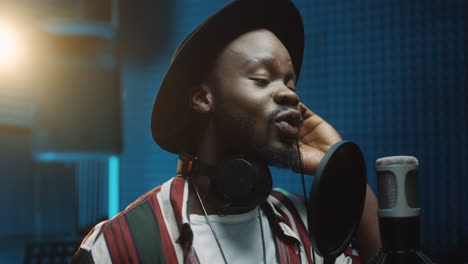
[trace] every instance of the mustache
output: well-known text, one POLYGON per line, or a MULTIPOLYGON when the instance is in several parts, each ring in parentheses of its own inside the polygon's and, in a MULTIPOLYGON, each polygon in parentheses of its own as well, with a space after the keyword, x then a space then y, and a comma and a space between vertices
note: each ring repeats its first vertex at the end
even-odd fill
POLYGON ((288 110, 296 110, 298 109, 294 107, 282 106, 281 107, 271 112, 267 117, 268 123, 274 123, 275 121, 276 116, 277 116, 281 113, 288 110))

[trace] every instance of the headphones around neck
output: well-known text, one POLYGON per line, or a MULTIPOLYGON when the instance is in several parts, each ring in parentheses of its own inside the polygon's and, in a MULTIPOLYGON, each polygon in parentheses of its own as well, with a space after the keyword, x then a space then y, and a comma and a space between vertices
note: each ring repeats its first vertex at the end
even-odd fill
POLYGON ((254 207, 262 203, 266 200, 272 189, 272 177, 269 168, 265 165, 256 161, 250 160, 241 155, 232 156, 222 160, 215 165, 209 165, 199 162, 198 158, 186 153, 182 153, 179 157, 178 174, 191 177, 199 175, 201 172, 208 175, 219 199, 224 201, 225 207, 254 207))

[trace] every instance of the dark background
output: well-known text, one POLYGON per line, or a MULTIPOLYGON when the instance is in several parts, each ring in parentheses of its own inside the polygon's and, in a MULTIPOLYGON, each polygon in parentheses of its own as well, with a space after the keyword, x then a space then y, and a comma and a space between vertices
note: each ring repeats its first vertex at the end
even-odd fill
MULTIPOLYGON (((27 42, 33 52, 18 81, 15 74, 0 74, 0 263, 16 263, 24 261, 27 246, 34 242, 81 241, 83 233, 99 221, 107 218, 109 203, 117 203, 120 211, 141 195, 175 175, 177 157, 160 149, 152 140, 149 126, 152 103, 173 52, 180 41, 206 17, 228 2, 211 0, 119 1, 73 1, 15 1, 1 0, 0 5, 0 19, 12 14, 34 13, 36 19, 26 21, 38 29, 30 34, 38 39, 27 42), (53 17, 79 18, 93 23, 94 33, 79 34, 68 27, 69 34, 43 30, 44 20, 53 17), (119 158, 119 199, 109 197, 109 167, 109 157, 119 158), (109 36, 95 28, 102 24, 114 25, 109 36)), ((427 254, 440 263, 468 263, 468 196, 467 187, 468 137, 467 24, 468 2, 460 0, 443 1, 389 0, 294 0, 304 18, 306 36, 305 57, 298 89, 303 102, 333 125, 345 139, 354 141, 360 145, 366 157, 369 183, 376 192, 375 159, 392 155, 415 155, 420 161, 421 245, 427 254)), ((275 185, 301 194, 301 177, 287 170, 273 169, 275 185)))

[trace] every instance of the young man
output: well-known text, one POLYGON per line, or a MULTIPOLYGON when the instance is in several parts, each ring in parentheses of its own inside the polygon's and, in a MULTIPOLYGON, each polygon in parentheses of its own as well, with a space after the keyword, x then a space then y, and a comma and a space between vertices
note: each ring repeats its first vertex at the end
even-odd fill
MULTIPOLYGON (((289 167, 313 175, 326 151, 342 139, 335 129, 301 103, 295 91, 302 61, 304 37, 302 20, 296 7, 288 0, 239 0, 232 2, 209 18, 185 39, 176 52, 158 93, 153 109, 152 130, 156 143, 167 151, 180 155, 178 176, 147 193, 114 218, 97 225, 85 239, 74 259, 76 263, 301 263, 321 262, 320 256, 314 255, 307 231, 306 209, 301 198, 282 190, 271 190, 271 176, 266 165, 289 167)), ((373 256, 379 247, 375 197, 368 187, 368 196, 357 239, 356 247, 364 260, 373 256)), ((350 248, 337 259, 336 263, 360 263, 350 248)))

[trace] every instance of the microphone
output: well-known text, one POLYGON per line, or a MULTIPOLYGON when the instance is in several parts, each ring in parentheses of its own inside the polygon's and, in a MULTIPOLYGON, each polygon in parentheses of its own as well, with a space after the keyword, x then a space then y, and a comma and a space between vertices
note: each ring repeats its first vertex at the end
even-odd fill
POLYGON ((383 248, 377 256, 372 259, 370 263, 432 263, 423 253, 419 251, 420 241, 419 219, 420 215, 420 211, 418 195, 418 171, 419 163, 416 157, 409 156, 392 156, 378 159, 376 162, 376 170, 378 177, 377 181, 378 187, 378 199, 379 207, 378 211, 380 230, 383 248))
POLYGON ((376 163, 376 169, 378 176, 378 193, 379 209, 378 211, 383 247, 389 250, 395 251, 404 250, 419 249, 419 218, 420 212, 418 196, 418 161, 415 157, 407 156, 394 156, 377 159, 376 163))

